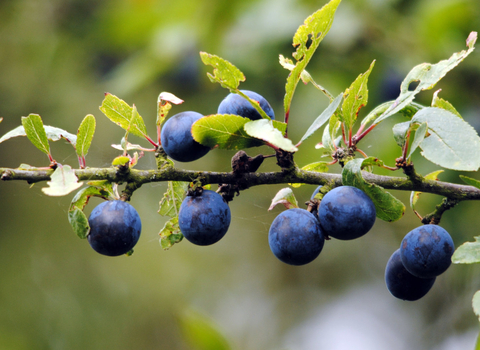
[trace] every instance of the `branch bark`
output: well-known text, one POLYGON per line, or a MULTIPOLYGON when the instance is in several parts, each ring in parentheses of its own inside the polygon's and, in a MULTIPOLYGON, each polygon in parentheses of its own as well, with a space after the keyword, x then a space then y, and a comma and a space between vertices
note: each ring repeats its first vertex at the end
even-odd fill
MULTIPOLYGON (((342 179, 341 174, 321 173, 306 171, 296 168, 292 171, 267 172, 236 174, 232 172, 217 172, 184 170, 171 167, 165 167, 159 170, 146 170, 130 169, 126 172, 120 171, 116 167, 98 168, 76 169, 75 173, 80 181, 105 180, 116 183, 129 183, 138 188, 144 184, 155 182, 176 181, 184 181, 189 182, 199 179, 205 184, 235 184, 240 181, 250 187, 262 185, 277 184, 300 183, 316 185, 329 185, 333 187, 342 185, 342 179)), ((363 172, 362 176, 367 182, 375 184, 389 190, 414 191, 435 194, 457 201, 470 200, 480 200, 480 189, 472 186, 455 184, 441 181, 425 180, 416 183, 405 177, 400 177, 376 175, 368 172, 363 172)), ((0 180, 9 181, 18 180, 30 183, 49 181, 53 169, 26 169, 0 168, 0 180)))

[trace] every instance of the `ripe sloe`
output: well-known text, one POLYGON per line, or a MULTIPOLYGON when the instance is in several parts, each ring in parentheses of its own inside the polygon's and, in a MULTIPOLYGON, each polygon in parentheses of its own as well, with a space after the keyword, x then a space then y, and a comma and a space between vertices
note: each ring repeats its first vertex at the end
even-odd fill
POLYGON ((202 194, 198 196, 187 196, 182 202, 179 213, 179 226, 182 233, 187 240, 194 244, 203 246, 213 244, 219 241, 225 234, 229 227, 231 219, 231 213, 228 205, 223 199, 221 195, 211 190, 204 190, 202 194))
MULTIPOLYGON (((262 118, 259 112, 254 108, 250 102, 243 97, 239 95, 234 93, 230 93, 219 105, 217 113, 220 114, 229 114, 238 115, 247 118, 251 120, 258 120, 262 118)), ((257 93, 247 90, 239 90, 250 98, 258 102, 260 106, 266 114, 268 116, 272 119, 276 119, 275 118, 274 112, 271 106, 266 99, 257 93)))
POLYGON ((371 199, 361 190, 355 187, 349 186, 341 186, 333 189, 324 196, 320 204, 318 211, 318 215, 322 229, 324 234, 342 240, 349 240, 359 238, 368 232, 372 227, 376 218, 376 212, 375 207, 371 199))
POLYGON ((294 208, 282 212, 273 221, 269 231, 268 239, 271 250, 278 259, 285 263, 292 265, 304 265, 314 260, 320 253, 324 244, 324 237, 317 220, 311 213, 304 209, 294 208))
POLYGON ((401 259, 400 249, 397 249, 392 255, 388 261, 385 272, 385 280, 388 289, 393 296, 402 300, 413 301, 417 300, 425 296, 432 287, 435 281, 436 277, 430 278, 420 278, 413 275, 409 272, 407 270, 404 266, 401 259))
POLYGON ((89 243, 94 250, 101 254, 109 256, 117 256, 128 253, 135 245, 140 237, 141 229, 141 221, 137 212, 133 206, 121 200, 113 200, 104 202, 94 208, 90 215, 88 220, 90 227, 90 231, 87 237, 89 243))
POLYGON ((447 231, 438 225, 423 225, 409 232, 404 238, 401 243, 400 250, 402 261, 406 269, 415 276, 423 278, 429 278, 437 276, 441 274, 447 270, 451 263, 451 258, 455 249, 453 241, 451 237, 447 231))
POLYGON ((196 160, 202 157, 209 152, 210 148, 195 141, 191 133, 191 129, 194 122, 203 117, 200 113, 189 111, 185 112, 182 112, 175 115, 166 121, 161 130, 161 138, 162 146, 168 156, 175 160, 183 162, 188 162, 196 160))

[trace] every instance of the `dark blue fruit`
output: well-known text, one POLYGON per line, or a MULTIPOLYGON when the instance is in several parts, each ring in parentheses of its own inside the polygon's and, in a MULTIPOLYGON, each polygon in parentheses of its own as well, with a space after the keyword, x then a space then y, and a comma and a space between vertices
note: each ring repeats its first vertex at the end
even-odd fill
POLYGON ((202 194, 198 196, 187 196, 182 202, 179 213, 179 226, 182 233, 187 240, 194 244, 203 246, 213 244, 219 241, 225 234, 229 227, 231 219, 231 213, 228 205, 218 193, 208 190, 204 190, 202 194))
POLYGON ((204 116, 199 113, 190 111, 178 113, 166 121, 161 131, 161 138, 162 146, 168 156, 175 160, 183 162, 188 162, 196 160, 202 157, 209 152, 210 148, 202 145, 195 141, 191 133, 192 124, 204 116))
POLYGON ((346 186, 341 186, 333 189, 324 196, 320 204, 318 211, 318 215, 322 229, 324 234, 342 240, 349 240, 359 238, 368 232, 374 224, 376 217, 376 212, 375 207, 371 199, 362 191, 356 187, 346 186))
POLYGON ((104 202, 95 207, 91 213, 88 220, 90 227, 90 231, 87 237, 89 243, 94 250, 101 254, 109 256, 117 256, 128 253, 135 245, 140 237, 141 229, 141 221, 137 212, 133 206, 121 200, 114 200, 104 202))
POLYGON ((292 265, 302 265, 312 262, 320 253, 324 244, 324 237, 317 220, 311 213, 304 209, 294 208, 282 212, 275 218, 270 228, 268 238, 271 250, 276 257, 283 262, 292 265))
MULTIPOLYGON (((238 115, 247 118, 251 120, 258 120, 262 118, 259 112, 254 108, 250 102, 243 97, 239 95, 234 93, 230 93, 220 104, 218 108, 218 114, 229 114, 238 115)), ((257 93, 247 90, 239 90, 250 98, 258 102, 260 106, 266 114, 268 116, 272 119, 275 119, 274 111, 266 99, 257 93)))
POLYGON ((447 231, 438 225, 424 225, 414 229, 407 234, 402 241, 400 248, 401 257, 403 264, 408 271, 414 275, 421 278, 429 278, 437 276, 441 274, 447 270, 451 263, 451 258, 455 249, 453 241, 451 237, 447 231))
POLYGON ((386 266, 385 277, 386 284, 388 289, 393 296, 400 299, 410 301, 414 301, 419 299, 426 295, 433 285, 436 278, 420 278, 413 275, 406 270, 402 262, 399 249, 397 249, 390 258, 386 266))

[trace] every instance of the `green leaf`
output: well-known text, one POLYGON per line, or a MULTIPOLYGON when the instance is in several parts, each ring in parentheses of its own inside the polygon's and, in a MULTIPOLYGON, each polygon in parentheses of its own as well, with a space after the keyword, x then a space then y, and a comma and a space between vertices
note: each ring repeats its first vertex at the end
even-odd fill
POLYGON ((89 224, 88 219, 82 210, 81 210, 77 208, 73 208, 72 210, 68 212, 68 218, 69 222, 72 227, 73 231, 76 233, 79 238, 83 239, 87 238, 90 228, 89 224))
POLYGON ((443 109, 448 111, 454 114, 460 118, 463 119, 462 117, 452 104, 447 101, 443 99, 438 97, 438 93, 442 90, 437 90, 434 94, 431 107, 435 107, 443 109))
MULTIPOLYGON (((88 234, 90 229, 87 217, 86 216, 83 211, 84 208, 87 204, 91 196, 95 196, 100 197, 104 199, 108 199, 109 193, 99 188, 89 186, 79 191, 73 198, 69 208, 68 214, 68 218, 69 222, 77 236, 82 239, 86 238, 88 234)), ((111 182, 110 187, 111 189, 111 182)))
POLYGON ((167 186, 167 190, 164 195, 159 205, 159 214, 163 216, 176 217, 178 216, 179 210, 188 188, 189 182, 169 181, 167 186))
MULTIPOLYGON (((472 300, 472 306, 475 314, 479 319, 480 322, 480 291, 477 291, 474 295, 473 299, 472 300)), ((478 342, 476 347, 477 349, 478 347, 478 342)))
POLYGON ((167 92, 163 92, 161 93, 160 93, 157 99, 157 126, 158 126, 162 125, 166 118, 173 104, 177 105, 182 103, 185 102, 172 94, 167 92))
MULTIPOLYGON (((411 192, 410 201, 410 205, 413 211, 415 211, 415 206, 422 192, 414 191, 411 192)), ((439 175, 445 171, 443 170, 439 170, 428 174, 423 178, 427 180, 438 181, 439 179, 439 175)))
MULTIPOLYGON (((335 144, 337 136, 338 131, 340 130, 341 124, 341 123, 336 116, 337 115, 333 115, 330 119, 328 124, 325 128, 323 133, 322 142, 322 147, 328 150, 332 153, 334 153, 336 149, 335 144)), ((318 148, 320 147, 315 147, 318 148)))
POLYGON ((183 235, 180 230, 178 222, 178 217, 173 217, 167 221, 162 229, 159 233, 160 237, 160 242, 162 249, 166 250, 170 249, 173 245, 182 241, 183 235))
POLYGON ((464 50, 453 54, 449 59, 440 61, 436 64, 424 63, 418 65, 411 70, 401 84, 401 91, 399 96, 393 104, 381 115, 373 123, 377 124, 398 112, 411 103, 420 91, 432 89, 448 72, 454 68, 461 62, 474 50, 474 46, 476 39, 476 34, 474 40, 471 36, 467 42, 468 50, 464 50), (419 82, 414 90, 409 90, 409 87, 412 82, 419 82))
POLYGON ((452 257, 452 262, 455 264, 471 264, 480 262, 480 235, 475 237, 475 242, 467 242, 458 247, 455 251, 452 257))
POLYGON ((480 181, 477 180, 469 177, 463 176, 465 175, 460 175, 460 178, 467 184, 475 187, 480 189, 480 181))
POLYGON ((334 19, 335 11, 342 0, 331 0, 330 2, 307 18, 301 26, 297 30, 293 38, 293 46, 297 48, 293 56, 296 61, 295 68, 293 68, 287 79, 286 88, 286 92, 284 100, 284 104, 285 114, 289 113, 293 95, 305 69, 319 45, 330 29, 334 19))
POLYGON ((280 204, 284 205, 286 209, 294 208, 298 208, 298 203, 293 192, 290 188, 282 188, 276 195, 272 200, 272 202, 268 210, 270 211, 271 210, 276 206, 280 204))
POLYGON ((359 111, 362 107, 366 106, 368 101, 368 90, 367 86, 368 78, 375 64, 375 59, 371 64, 368 70, 364 73, 359 75, 357 78, 345 92, 344 95, 344 101, 342 106, 342 110, 343 114, 341 120, 345 125, 347 130, 350 130, 353 126, 357 118, 359 111))
POLYGON ((412 120, 412 123, 428 123, 429 135, 420 143, 421 153, 424 157, 432 162, 445 168, 456 170, 475 171, 480 167, 480 139, 474 128, 469 124, 452 113, 443 109, 432 107, 428 107, 423 109, 416 113, 412 120))
POLYGON ((342 100, 344 94, 340 94, 340 95, 336 97, 334 101, 330 103, 328 107, 322 112, 320 116, 316 118, 316 119, 309 128, 298 144, 300 144, 309 137, 332 117, 340 104, 342 100))
POLYGON ((49 187, 42 188, 42 191, 46 194, 50 196, 62 196, 66 195, 82 186, 84 184, 79 182, 74 170, 68 165, 57 164, 57 168, 51 176, 51 181, 46 183, 49 187))
POLYGON ((411 123, 409 120, 408 122, 404 122, 400 123, 394 125, 393 130, 393 135, 396 142, 400 147, 404 147, 406 140, 406 135, 408 131, 410 128, 411 123))
POLYGON ((205 52, 200 52, 201 59, 204 64, 214 67, 213 74, 207 73, 207 75, 212 82, 216 82, 221 84, 221 86, 227 88, 231 90, 236 90, 241 82, 245 81, 245 77, 243 73, 236 67, 231 63, 215 55, 209 54, 205 52))
POLYGON ((112 164, 114 166, 122 166, 130 162, 130 158, 126 156, 119 156, 113 159, 112 164))
POLYGON ((87 154, 93 138, 95 130, 96 124, 95 117, 90 114, 84 118, 79 127, 77 134, 77 140, 76 149, 77 155, 84 158, 87 154))
POLYGON ((195 140, 201 144, 208 147, 213 147, 217 145, 222 149, 242 149, 261 146, 266 143, 247 134, 244 128, 245 125, 252 120, 235 115, 219 115, 217 114, 201 118, 194 123, 192 127, 192 135, 195 140))
POLYGON ((425 122, 420 124, 420 125, 415 132, 415 136, 410 148, 409 155, 408 153, 407 159, 410 159, 412 155, 422 142, 425 138, 427 134, 428 124, 425 122))
POLYGON ((141 137, 147 137, 147 131, 143 120, 136 110, 135 106, 131 107, 124 101, 109 93, 107 93, 99 109, 113 122, 134 135, 141 137))
MULTIPOLYGON (((57 141, 62 138, 66 140, 74 146, 76 145, 77 136, 70 133, 62 129, 55 127, 44 125, 44 127, 48 140, 53 141, 57 141)), ((23 124, 7 133, 0 138, 0 143, 14 137, 23 136, 27 136, 23 124)))
POLYGON ((402 202, 401 202, 380 186, 366 182, 363 178, 362 173, 362 168, 368 166, 384 164, 376 158, 370 157, 372 158, 360 159, 353 159, 346 164, 342 172, 342 179, 343 185, 347 185, 357 187, 366 193, 372 200, 375 205, 377 217, 385 221, 391 222, 396 221, 403 217, 405 211, 405 207, 402 202))
POLYGON ((283 133, 279 130, 275 128, 271 120, 263 119, 260 120, 250 121, 243 126, 247 134, 251 136, 265 141, 268 143, 285 151, 292 152, 296 152, 298 149, 295 147, 290 139, 284 137, 283 133))
POLYGON ((32 143, 34 145, 45 154, 50 155, 50 150, 48 140, 41 117, 36 114, 31 114, 27 117, 23 117, 21 118, 24 129, 28 138, 32 143))
POLYGON ((213 323, 209 318, 193 310, 189 310, 180 315, 180 324, 183 337, 187 342, 190 349, 201 350, 231 350, 232 348, 223 334, 219 331, 218 326, 213 323))

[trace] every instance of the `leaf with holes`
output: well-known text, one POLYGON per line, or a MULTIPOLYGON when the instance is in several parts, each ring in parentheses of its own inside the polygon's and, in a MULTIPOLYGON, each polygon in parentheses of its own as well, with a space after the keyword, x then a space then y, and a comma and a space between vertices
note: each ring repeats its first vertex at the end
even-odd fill
POLYGON ((214 67, 213 74, 207 72, 207 75, 212 82, 216 82, 221 84, 221 86, 227 88, 231 90, 236 90, 241 82, 245 81, 245 77, 243 73, 236 67, 231 63, 218 56, 214 55, 204 52, 200 52, 201 59, 204 64, 214 67))

